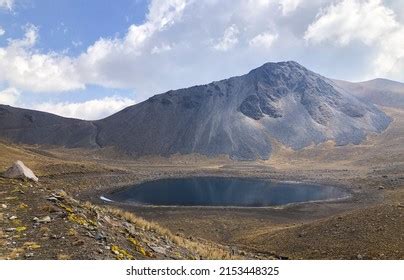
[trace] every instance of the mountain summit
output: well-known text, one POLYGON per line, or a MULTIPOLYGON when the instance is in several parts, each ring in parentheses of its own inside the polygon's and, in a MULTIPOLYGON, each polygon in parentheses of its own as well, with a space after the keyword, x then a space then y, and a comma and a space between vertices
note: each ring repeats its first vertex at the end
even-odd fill
POLYGON ((142 103, 129 107, 118 113, 98 122, 100 130, 98 140, 102 146, 117 146, 134 155, 159 154, 163 155, 197 153, 208 155, 226 154, 236 159, 267 159, 271 153, 271 138, 295 149, 299 149, 312 144, 333 140, 339 145, 360 143, 369 132, 380 132, 388 126, 389 118, 374 106, 358 100, 347 92, 339 88, 330 80, 308 70, 296 62, 282 62, 280 63, 267 63, 245 75, 203 85, 169 92, 155 96, 142 103))
MULTIPOLYGON (((337 145, 357 144, 364 140, 368 133, 380 133, 389 125, 390 119, 372 104, 359 100, 333 81, 311 71, 293 61, 276 63, 267 63, 251 71, 247 74, 208 84, 168 92, 154 96, 143 102, 129 107, 103 120, 88 122, 66 119, 69 129, 76 126, 82 129, 80 133, 72 133, 71 138, 83 135, 83 139, 66 139, 66 134, 60 141, 64 143, 75 143, 79 146, 115 147, 133 156, 184 154, 196 153, 211 156, 224 154, 236 159, 269 159, 272 150, 271 141, 275 140, 294 149, 298 149, 329 140, 335 141, 337 145)), ((11 131, 0 124, 0 134, 18 142, 30 142, 24 133, 30 128, 16 127, 11 131)), ((0 107, 0 123, 8 122, 3 115, 0 107)), ((47 134, 47 138, 58 139, 57 130, 54 136, 47 134)), ((43 129, 49 133, 42 125, 35 130, 43 129)), ((35 143, 42 144, 37 136, 35 143)), ((55 116, 49 114, 51 118, 55 123, 55 116)), ((58 117, 57 124, 62 121, 58 117)))

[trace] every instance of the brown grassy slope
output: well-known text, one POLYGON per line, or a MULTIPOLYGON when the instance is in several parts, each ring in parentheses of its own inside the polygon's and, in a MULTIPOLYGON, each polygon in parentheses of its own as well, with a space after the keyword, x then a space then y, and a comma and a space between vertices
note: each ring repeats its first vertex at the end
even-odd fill
MULTIPOLYGON (((104 166, 87 161, 84 161, 83 158, 70 159, 66 159, 61 155, 56 155, 52 153, 34 146, 18 145, 10 143, 4 141, 0 141, 0 170, 3 171, 9 167, 17 160, 21 160, 34 171, 37 176, 44 176, 75 173, 94 172, 102 172, 108 170, 104 166)), ((64 152, 69 153, 69 149, 64 152)))
POLYGON ((265 252, 269 249, 276 254, 281 254, 293 259, 356 259, 360 258, 369 259, 404 259, 404 197, 402 194, 400 203, 391 203, 354 211, 350 213, 300 226, 298 226, 278 231, 270 234, 266 233, 255 235, 253 240, 247 242, 257 248, 260 251, 265 252))

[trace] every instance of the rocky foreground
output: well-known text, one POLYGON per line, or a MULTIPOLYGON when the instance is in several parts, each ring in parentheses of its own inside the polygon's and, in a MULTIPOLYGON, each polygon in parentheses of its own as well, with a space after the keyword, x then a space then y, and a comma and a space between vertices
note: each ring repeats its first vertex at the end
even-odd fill
POLYGON ((174 235, 169 231, 157 225, 146 221, 130 213, 116 209, 96 206, 89 203, 83 203, 71 197, 64 190, 52 190, 37 183, 12 179, 0 178, 0 225, 0 259, 207 259, 254 258, 259 256, 250 255, 246 252, 231 250, 227 247, 221 246, 199 239, 186 238, 178 235, 174 235))

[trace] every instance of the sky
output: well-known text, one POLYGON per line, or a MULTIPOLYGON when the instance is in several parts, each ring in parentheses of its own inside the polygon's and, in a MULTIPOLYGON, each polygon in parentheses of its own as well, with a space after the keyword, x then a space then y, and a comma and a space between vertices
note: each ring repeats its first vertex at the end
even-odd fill
POLYGON ((404 82, 404 4, 402 0, 151 0, 147 1, 137 0, 0 0, 0 104, 45 111, 68 117, 92 120, 106 117, 126 107, 143 101, 152 96, 166 91, 214 81, 244 74, 265 63, 294 60, 308 68, 327 77, 352 81, 361 81, 377 78, 385 78, 404 82))

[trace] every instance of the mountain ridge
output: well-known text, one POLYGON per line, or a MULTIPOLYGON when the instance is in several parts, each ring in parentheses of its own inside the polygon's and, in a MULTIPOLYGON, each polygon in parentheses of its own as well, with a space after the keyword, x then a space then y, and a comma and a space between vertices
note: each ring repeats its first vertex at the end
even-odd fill
MULTIPOLYGON (((297 149, 329 140, 333 140, 339 145, 358 144, 370 133, 380 133, 389 125, 390 119, 381 111, 372 104, 359 100, 334 81, 311 71, 294 61, 274 63, 266 63, 244 75, 183 89, 173 90, 152 97, 140 103, 128 107, 106 118, 96 121, 66 120, 50 117, 49 125, 59 130, 66 122, 68 132, 73 133, 73 128, 78 128, 74 136, 63 133, 63 141, 44 127, 32 123, 29 127, 20 126, 27 123, 26 112, 18 117, 24 121, 12 131, 0 127, 0 135, 18 142, 40 142, 40 137, 32 132, 35 126, 38 134, 47 132, 49 140, 43 144, 61 144, 70 147, 89 147, 93 148, 113 146, 134 157, 149 155, 158 155, 167 156, 178 153, 182 154, 197 153, 209 156, 228 155, 234 159, 247 160, 268 159, 272 151, 271 141, 276 140, 289 147, 297 149)), ((35 114, 34 119, 42 117, 35 114)), ((0 120, 2 115, 0 106, 0 120)))
POLYGON ((398 108, 404 108, 404 83, 399 82, 380 78, 372 79, 372 80, 355 83, 339 80, 332 80, 341 87, 348 91, 352 92, 355 96, 362 100, 367 100, 377 105, 398 108))

